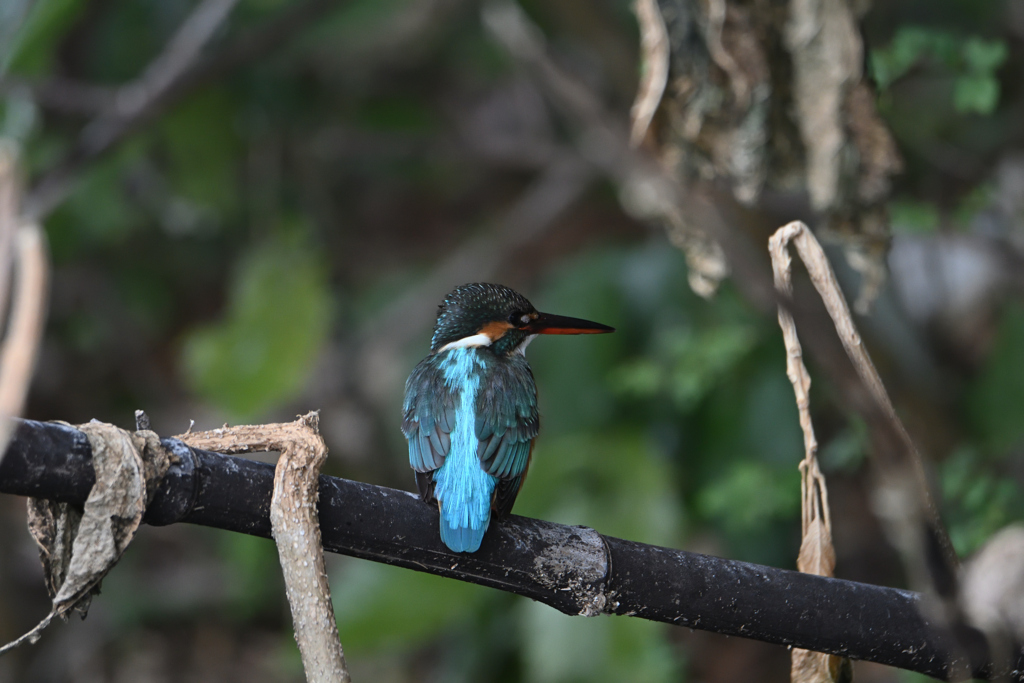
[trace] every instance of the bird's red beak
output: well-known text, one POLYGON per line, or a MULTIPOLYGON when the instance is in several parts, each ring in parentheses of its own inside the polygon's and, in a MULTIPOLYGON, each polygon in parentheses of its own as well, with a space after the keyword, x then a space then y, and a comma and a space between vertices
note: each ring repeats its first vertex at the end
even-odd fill
POLYGON ((540 313, 526 328, 532 334, 560 334, 564 335, 577 334, 597 334, 615 332, 614 328, 598 323, 581 319, 544 313, 540 313))

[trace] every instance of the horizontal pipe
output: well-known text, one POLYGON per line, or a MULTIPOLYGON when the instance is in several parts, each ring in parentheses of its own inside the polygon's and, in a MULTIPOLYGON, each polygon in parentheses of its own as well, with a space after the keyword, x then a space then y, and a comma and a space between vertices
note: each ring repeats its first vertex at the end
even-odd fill
MULTIPOLYGON (((955 642, 922 615, 920 595, 908 591, 818 576, 607 537, 587 527, 572 527, 513 515, 492 525, 478 553, 451 553, 438 539, 438 511, 408 492, 321 475, 319 513, 325 550, 488 586, 538 600, 570 615, 620 614, 885 664, 948 680, 952 671, 971 671, 974 677, 991 678, 993 667, 986 661, 965 662, 955 642)), ((270 538, 269 512, 274 465, 192 448, 173 438, 162 441, 177 457, 148 508, 144 521, 156 525, 184 522, 270 538)), ((0 462, 0 493, 39 497, 83 504, 94 481, 89 442, 83 433, 65 424, 21 421, 5 457, 0 462)))

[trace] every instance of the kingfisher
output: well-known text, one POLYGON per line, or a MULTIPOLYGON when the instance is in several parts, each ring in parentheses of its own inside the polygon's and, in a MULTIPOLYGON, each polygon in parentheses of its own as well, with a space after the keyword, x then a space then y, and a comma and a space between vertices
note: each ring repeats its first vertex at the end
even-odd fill
POLYGON ((477 552, 492 516, 502 517, 510 512, 527 472, 539 426, 536 384, 524 352, 538 334, 593 334, 614 332, 614 328, 590 321, 538 312, 524 296, 504 285, 471 282, 453 289, 440 305, 428 355, 415 366, 406 383, 402 430, 408 441, 410 462, 422 500, 437 505, 440 513, 440 538, 454 552, 477 552))

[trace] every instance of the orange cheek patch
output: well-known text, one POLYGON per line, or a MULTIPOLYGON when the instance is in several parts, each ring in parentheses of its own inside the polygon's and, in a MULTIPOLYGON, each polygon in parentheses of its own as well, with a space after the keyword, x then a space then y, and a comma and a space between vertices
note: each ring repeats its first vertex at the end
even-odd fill
POLYGON ((487 335, 492 341, 496 341, 502 337, 506 332, 509 329, 513 327, 511 324, 505 321, 493 321, 488 323, 487 323, 481 328, 480 333, 487 335))

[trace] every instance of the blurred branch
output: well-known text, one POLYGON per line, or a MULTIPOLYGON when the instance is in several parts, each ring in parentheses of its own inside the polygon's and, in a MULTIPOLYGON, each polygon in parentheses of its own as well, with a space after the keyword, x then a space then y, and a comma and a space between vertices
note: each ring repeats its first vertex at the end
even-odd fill
POLYGON ((93 115, 100 113, 113 105, 117 90, 113 87, 92 84, 59 77, 55 77, 42 82, 35 82, 15 77, 6 76, 0 80, 0 96, 18 92, 28 92, 35 103, 44 108, 63 113, 93 115))
POLYGON ((14 238, 18 228, 21 182, 17 165, 17 152, 14 144, 4 140, 0 142, 0 321, 6 315, 10 290, 10 274, 13 257, 14 238))
POLYGON ((22 225, 16 234, 15 245, 17 278, 10 315, 0 351, 0 420, 0 452, 7 442, 12 428, 8 418, 20 415, 27 397, 45 325, 49 276, 49 266, 45 239, 38 223, 22 225))
MULTIPOLYGON (((113 115, 122 118, 130 118, 137 115, 149 102, 171 86, 198 59, 203 48, 210 40, 219 27, 226 21, 238 0, 202 0, 183 22, 161 52, 150 64, 138 79, 118 89, 115 99, 113 115)), ((97 121, 93 128, 102 129, 102 121, 97 121)), ((88 135, 90 131, 85 131, 83 135, 88 135)))
POLYGON ((45 237, 37 223, 22 223, 18 211, 20 188, 17 165, 17 154, 13 146, 0 146, 0 320, 4 320, 8 307, 8 299, 12 297, 0 351, 0 459, 12 430, 11 418, 21 415, 28 392, 45 324, 49 275, 48 258, 45 237), (11 278, 12 265, 15 278, 11 278))
MULTIPOLYGON (((319 518, 326 550, 496 588, 538 600, 570 615, 613 614, 631 616, 882 663, 946 679, 952 671, 968 671, 981 679, 1004 674, 1023 681, 1022 666, 1012 673, 983 660, 966 661, 955 655, 948 635, 927 618, 919 594, 723 559, 608 537, 586 527, 571 527, 513 515, 492 526, 477 554, 455 554, 443 546, 437 534, 438 512, 410 493, 321 475, 319 479, 319 518)), ((147 508, 144 520, 151 524, 186 522, 264 537, 271 537, 270 507, 275 475, 273 465, 194 449, 173 438, 161 442, 175 459, 147 508)), ((83 433, 68 425, 22 421, 5 459, 0 464, 0 492, 82 504, 95 481, 90 442, 83 433)))
POLYGON ((398 346, 410 341, 412 334, 403 332, 417 327, 416 323, 429 324, 435 319, 435 307, 439 295, 447 291, 455 277, 483 278, 490 274, 508 254, 530 243, 546 230, 586 189, 594 177, 593 169, 571 152, 562 152, 548 165, 540 176, 495 222, 495 226, 463 244, 435 268, 426 280, 418 282, 416 288, 385 308, 363 331, 364 338, 375 342, 381 339, 394 340, 398 346))
POLYGON ((225 76, 236 69, 272 51, 338 4, 338 0, 310 0, 291 6, 261 26, 245 33, 215 55, 201 60, 200 52, 227 17, 237 0, 204 0, 183 23, 162 52, 145 70, 140 78, 117 89, 109 105, 83 128, 75 146, 65 159, 45 173, 29 194, 25 204, 25 214, 40 221, 66 198, 84 166, 113 147, 144 123, 158 116, 196 90, 225 76))

